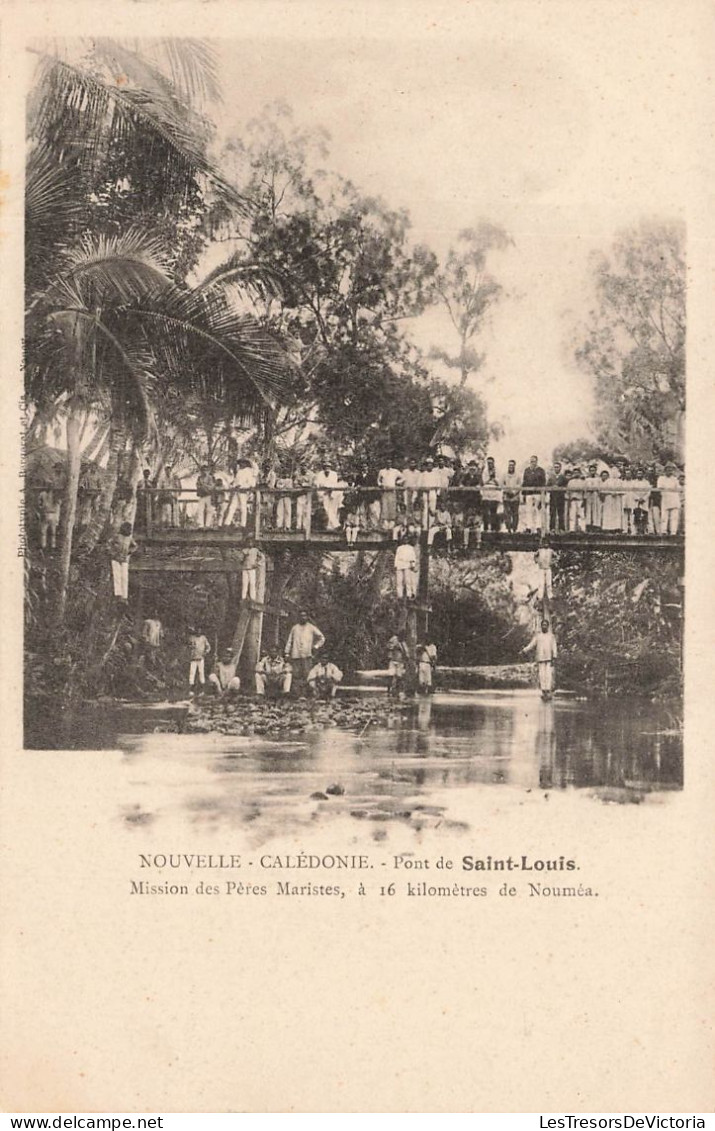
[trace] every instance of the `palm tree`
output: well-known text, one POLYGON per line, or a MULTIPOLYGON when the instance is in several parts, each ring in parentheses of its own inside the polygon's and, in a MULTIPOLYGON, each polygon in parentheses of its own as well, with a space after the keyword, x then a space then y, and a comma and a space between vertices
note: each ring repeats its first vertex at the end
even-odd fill
POLYGON ((241 213, 249 204, 227 184, 206 158, 211 126, 200 105, 218 96, 210 50, 196 40, 142 42, 142 53, 130 42, 98 39, 56 49, 36 49, 40 64, 27 110, 30 142, 26 194, 26 390, 42 421, 62 418, 66 434, 68 464, 62 524, 58 613, 65 614, 81 461, 81 440, 89 418, 101 410, 116 435, 131 434, 139 443, 153 427, 152 395, 168 380, 224 401, 243 418, 258 418, 280 393, 282 362, 277 342, 253 320, 240 315, 225 296, 189 290, 176 277, 176 265, 159 239, 148 234, 149 225, 206 191, 241 213), (144 224, 126 222, 127 211, 115 210, 113 219, 100 211, 98 195, 119 152, 131 184, 147 190, 130 194, 129 212, 143 213, 144 224), (147 216, 147 199, 156 211, 147 216))
POLYGON ((147 438, 154 424, 154 405, 163 384, 171 383, 177 388, 222 402, 226 414, 256 421, 272 409, 282 392, 285 361, 278 341, 252 318, 235 312, 224 296, 177 287, 169 277, 162 259, 162 249, 151 236, 136 230, 118 238, 86 237, 79 246, 67 250, 45 292, 35 297, 28 318, 27 389, 30 399, 47 411, 48 405, 64 419, 68 457, 67 481, 60 539, 60 582, 58 592, 58 616, 63 617, 66 604, 81 463, 81 437, 88 416, 104 408, 113 425, 132 434, 138 442, 147 438))

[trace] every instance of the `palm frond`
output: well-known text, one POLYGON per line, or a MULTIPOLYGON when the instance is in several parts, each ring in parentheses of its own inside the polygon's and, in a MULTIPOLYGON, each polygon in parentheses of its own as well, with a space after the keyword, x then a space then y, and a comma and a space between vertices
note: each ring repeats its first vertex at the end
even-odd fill
POLYGON ((238 285, 253 291, 261 298, 274 297, 282 297, 284 289, 281 274, 271 265, 264 262, 245 260, 239 251, 229 257, 205 276, 197 288, 200 292, 206 291, 213 287, 238 285))
POLYGON ((30 151, 26 167, 25 196, 25 215, 26 233, 36 234, 39 228, 62 229, 82 216, 83 206, 75 191, 75 178, 71 169, 58 165, 46 151, 35 148, 30 151))
POLYGON ((161 145, 167 184, 186 189, 197 175, 205 177, 219 195, 244 214, 252 209, 252 203, 230 186, 208 160, 206 155, 207 129, 197 129, 197 118, 186 110, 165 84, 154 83, 151 88, 132 87, 95 73, 69 59, 40 51, 43 60, 33 100, 30 124, 31 135, 63 161, 76 161, 98 170, 110 149, 137 131, 141 131, 161 145))
POLYGON ((68 252, 63 273, 66 278, 80 285, 89 283, 100 306, 106 300, 123 303, 155 296, 169 290, 172 284, 168 274, 168 256, 162 242, 138 227, 117 236, 86 236, 79 245, 68 252))

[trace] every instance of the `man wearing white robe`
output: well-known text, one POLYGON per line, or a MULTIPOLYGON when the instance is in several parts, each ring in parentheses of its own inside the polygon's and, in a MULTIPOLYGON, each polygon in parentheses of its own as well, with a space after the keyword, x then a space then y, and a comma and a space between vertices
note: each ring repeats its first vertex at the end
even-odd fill
POLYGON ((538 673, 539 685, 543 698, 550 698, 554 687, 554 662, 557 656, 557 646, 555 636, 551 631, 549 621, 542 618, 541 629, 522 650, 524 654, 535 649, 535 655, 538 673))
POLYGON ((321 467, 314 476, 314 487, 323 489, 317 491, 317 497, 324 509, 327 517, 327 529, 336 529, 339 524, 339 511, 342 500, 342 492, 339 491, 340 481, 337 473, 328 462, 324 461, 321 467))

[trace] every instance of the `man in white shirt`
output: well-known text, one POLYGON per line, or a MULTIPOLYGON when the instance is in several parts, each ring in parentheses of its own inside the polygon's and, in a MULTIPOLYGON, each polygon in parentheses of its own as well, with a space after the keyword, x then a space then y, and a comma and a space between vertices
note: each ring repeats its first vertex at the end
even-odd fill
POLYGON ((420 478, 420 487, 423 493, 422 524, 423 529, 428 529, 433 522, 437 507, 437 497, 442 477, 438 470, 434 466, 434 460, 430 457, 426 457, 423 462, 423 466, 420 478))
POLYGON ((323 489, 317 491, 317 497, 324 509, 327 517, 327 529, 336 529, 339 524, 339 510, 342 500, 342 493, 337 490, 340 485, 338 474, 328 460, 324 460, 320 468, 315 474, 313 481, 314 487, 323 489))
POLYGON ((257 585, 257 573, 259 562, 259 551, 255 546, 251 546, 243 551, 241 557, 241 565, 242 601, 249 599, 252 601, 256 601, 257 585))
POLYGON ((325 643, 325 638, 320 629, 309 621, 307 612, 301 611, 298 618, 298 623, 291 628, 284 650, 285 657, 290 663, 294 678, 294 682, 298 687, 302 691, 309 672, 313 665, 313 654, 319 650, 325 643))
POLYGON ((436 535, 441 532, 444 533, 447 550, 451 549, 452 537, 452 516, 446 505, 443 501, 438 500, 437 509, 434 518, 433 523, 430 527, 427 534, 427 540, 428 546, 432 546, 436 535))
POLYGON ((337 684, 343 680, 343 672, 326 656, 320 659, 312 668, 307 677, 308 686, 315 698, 334 698, 337 692, 337 684))
POLYGON ((248 515, 248 506, 251 489, 255 488, 257 483, 257 470, 248 459, 241 459, 233 479, 232 488, 229 493, 230 497, 224 514, 223 525, 230 525, 233 521, 237 508, 239 515, 239 525, 243 528, 247 527, 248 515))
POLYGON ((661 533, 671 536, 678 533, 681 501, 680 485, 674 462, 668 462, 665 466, 665 474, 658 477, 657 486, 661 493, 661 533))
POLYGON ((421 475, 417 462, 414 458, 410 458, 406 464, 402 471, 402 479, 405 491, 405 511, 410 518, 414 513, 414 505, 420 485, 421 475))
POLYGON ((599 528, 601 520, 598 492, 600 485, 597 463, 591 462, 588 467, 588 474, 584 480, 584 495, 585 505, 584 522, 586 531, 590 532, 599 528))
POLYGON ((516 469, 516 464, 515 460, 509 460, 507 471, 502 481, 503 493, 503 502, 506 530, 511 533, 515 533, 518 529, 521 486, 521 476, 516 469))
POLYGON ((539 571, 538 593, 537 594, 539 600, 543 600, 545 594, 550 600, 553 596, 552 585, 552 573, 553 551, 550 546, 549 540, 547 538, 534 555, 539 571))
POLYGON ((145 660, 148 666, 152 667, 156 667, 158 661, 158 657, 164 635, 163 627, 160 619, 152 617, 144 619, 141 630, 141 638, 145 660))
POLYGON ((226 648, 223 652, 220 660, 216 661, 213 672, 208 677, 209 686, 214 693, 221 697, 236 694, 240 691, 240 679, 237 674, 237 661, 231 648, 226 648))
POLYGON ((292 675, 291 664, 280 655, 279 649, 273 648, 256 664, 255 673, 256 693, 260 696, 265 696, 267 692, 270 696, 287 695, 291 691, 292 675))
POLYGON ((442 491, 448 491, 454 476, 454 471, 450 464, 448 459, 442 455, 439 455, 436 462, 435 469, 439 477, 439 489, 442 491))
POLYGON ((415 546, 409 541, 402 541, 397 548, 394 561, 396 593, 398 599, 405 597, 412 599, 416 598, 417 564, 415 546))
POLYGON ((494 457, 488 456, 481 473, 481 478, 483 485, 493 480, 497 482, 497 474, 494 457))
POLYGON ((382 489, 381 504, 381 522, 385 530, 391 529, 394 525, 397 512, 397 488, 405 485, 401 470, 391 463, 378 472, 378 486, 382 489))
POLYGON ((537 665, 539 684, 542 696, 545 700, 551 698, 554 686, 554 662, 557 656, 557 646, 555 636, 551 631, 549 621, 542 618, 541 629, 522 650, 524 654, 535 649, 535 656, 537 665))

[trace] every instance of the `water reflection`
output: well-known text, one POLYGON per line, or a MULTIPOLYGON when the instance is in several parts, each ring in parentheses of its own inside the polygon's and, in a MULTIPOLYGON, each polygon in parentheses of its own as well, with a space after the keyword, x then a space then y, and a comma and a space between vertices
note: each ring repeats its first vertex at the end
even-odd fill
POLYGON ((478 693, 446 695, 416 703, 407 718, 392 727, 355 734, 328 730, 312 732, 292 741, 234 738, 221 735, 134 734, 120 739, 135 796, 123 815, 128 827, 138 827, 181 809, 186 820, 204 829, 238 827, 254 832, 256 841, 340 820, 371 826, 373 839, 384 838, 385 823, 397 821, 415 828, 469 828, 468 816, 481 802, 485 790, 498 786, 540 797, 556 790, 588 790, 603 801, 642 801, 652 792, 682 787, 682 738, 668 728, 668 717, 654 704, 633 702, 604 705, 563 701, 545 703, 533 692, 478 693))

